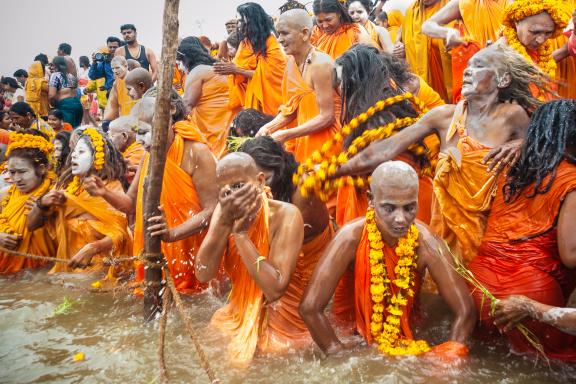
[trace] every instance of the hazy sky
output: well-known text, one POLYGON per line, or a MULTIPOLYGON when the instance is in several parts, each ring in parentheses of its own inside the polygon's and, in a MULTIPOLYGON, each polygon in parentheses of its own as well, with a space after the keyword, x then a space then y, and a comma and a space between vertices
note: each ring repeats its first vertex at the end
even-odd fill
MULTIPOLYGON (((120 37, 119 28, 121 24, 132 23, 137 27, 139 42, 160 54, 162 35, 162 17, 164 0, 94 0, 90 1, 64 0, 3 0, 1 4, 3 17, 0 23, 0 50, 0 74, 11 76, 16 69, 23 68, 27 70, 34 57, 41 52, 51 56, 55 55, 59 43, 66 42, 72 45, 72 55, 77 62, 80 55, 90 56, 97 48, 105 45, 106 38, 111 35, 120 37)), ((224 22, 236 16, 235 8, 247 0, 181 0, 179 15, 179 36, 205 35, 214 40, 221 40, 226 36, 224 22)), ((287 0, 254 0, 262 5, 269 14, 275 16, 279 13, 278 8, 287 0)), ((412 0, 390 0, 387 7, 405 8, 412 0)))

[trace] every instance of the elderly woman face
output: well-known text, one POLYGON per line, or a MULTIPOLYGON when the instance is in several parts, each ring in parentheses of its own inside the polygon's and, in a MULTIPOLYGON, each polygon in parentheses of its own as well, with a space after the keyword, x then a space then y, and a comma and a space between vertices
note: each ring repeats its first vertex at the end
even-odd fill
POLYGON ((550 15, 546 12, 542 12, 542 13, 528 17, 520 21, 516 25, 516 29, 519 41, 528 49, 535 51, 555 33, 556 26, 550 15))

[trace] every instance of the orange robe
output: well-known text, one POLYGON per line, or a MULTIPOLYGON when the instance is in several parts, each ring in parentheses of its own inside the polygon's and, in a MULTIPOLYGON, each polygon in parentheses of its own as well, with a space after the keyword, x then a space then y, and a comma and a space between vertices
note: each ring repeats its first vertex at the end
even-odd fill
POLYGON ((284 70, 286 63, 286 55, 273 34, 268 37, 266 44, 266 56, 259 54, 255 55, 252 47, 249 41, 245 39, 240 44, 233 62, 240 68, 254 71, 252 78, 248 79, 240 75, 229 75, 230 107, 234 110, 241 108, 254 108, 266 114, 277 115, 279 106, 282 104, 282 81, 284 70))
POLYGON ((341 25, 338 31, 332 34, 325 33, 316 25, 312 28, 311 42, 317 49, 331 56, 335 60, 353 45, 359 42, 359 38, 361 34, 361 27, 353 23, 341 25))
MULTIPOLYGON (((301 125, 319 114, 319 108, 317 103, 316 94, 312 88, 305 81, 293 57, 289 55, 283 81, 283 94, 284 104, 280 107, 280 111, 285 117, 297 113, 297 125, 301 125)), ((302 163, 311 156, 314 151, 320 149, 323 143, 327 141, 336 133, 340 130, 341 126, 340 122, 341 104, 341 100, 338 94, 334 90, 334 108, 335 120, 332 125, 309 135, 303 136, 290 141, 292 150, 297 161, 302 163)))
MULTIPOLYGON (((182 169, 180 165, 182 160, 185 140, 207 143, 203 137, 189 121, 178 121, 173 127, 175 134, 174 140, 168 151, 165 165, 163 182, 160 202, 163 207, 167 223, 171 228, 180 225, 202 210, 199 198, 191 176, 182 169)), ((198 233, 181 240, 170 243, 162 243, 162 251, 166 259, 178 291, 184 293, 196 293, 207 287, 196 279, 194 273, 194 258, 205 236, 206 231, 204 230, 198 233)), ((149 159, 150 154, 146 153, 141 169, 137 195, 133 254, 138 256, 144 248, 143 204, 145 197, 145 179, 148 171, 149 159)), ((136 281, 144 281, 144 267, 140 262, 136 262, 136 281)))
POLYGON ((132 108, 139 100, 134 100, 129 96, 124 79, 116 78, 114 84, 115 89, 116 87, 117 99, 119 107, 119 115, 124 116, 129 115, 132 108))
POLYGON ((226 153, 229 128, 234 117, 233 111, 228 108, 229 98, 229 93, 227 77, 222 75, 215 75, 208 80, 203 82, 202 87, 202 94, 200 99, 194 107, 187 119, 204 135, 213 154, 218 158, 222 157, 226 153))
POLYGON ((451 126, 447 136, 447 141, 451 139, 455 133, 459 135, 457 147, 461 155, 461 165, 452 154, 441 154, 436 169, 434 180, 435 205, 433 209, 431 227, 439 236, 446 240, 452 251, 461 256, 466 264, 474 258, 483 236, 487 219, 496 191, 496 179, 494 175, 486 170, 486 165, 481 161, 491 148, 487 147, 468 136, 465 128, 466 114, 466 102, 460 102, 457 106, 451 126))
POLYGON ((44 71, 42 67, 42 63, 39 61, 34 61, 29 68, 28 73, 29 76, 26 82, 25 89, 25 93, 26 101, 38 116, 45 117, 49 114, 48 92, 49 88, 48 83, 44 75, 44 71))
MULTIPOLYGON (((359 332, 370 345, 373 341, 370 325, 373 311, 373 303, 370 291, 371 283, 370 246, 370 242, 368 238, 368 232, 365 225, 363 230, 361 239, 356 252, 353 280, 354 280, 354 308, 353 313, 355 318, 356 328, 359 332)), ((414 297, 407 297, 407 302, 400 321, 401 327, 401 333, 400 337, 403 339, 412 340, 413 336, 411 328, 411 323, 413 319, 414 301, 414 297)), ((392 281, 396 278, 395 266, 397 265, 399 259, 394 249, 385 244, 383 250, 388 278, 392 281)), ((415 282, 414 291, 417 296, 421 281, 419 276, 416 272, 414 275, 415 282)), ((388 285, 392 295, 396 295, 398 291, 398 287, 392 283, 388 285)), ((383 316, 385 320, 388 314, 385 309, 383 316)))
POLYGON ((380 41, 380 37, 378 32, 377 27, 372 21, 368 20, 367 20, 365 24, 363 25, 370 37, 375 47, 376 47, 380 50, 384 49, 383 48, 380 41))
MULTIPOLYGON (((40 186, 35 190, 30 193, 23 193, 14 186, 11 187, 12 193, 6 205, 0 214, 0 227, 4 227, 5 223, 9 226, 13 233, 21 235, 21 240, 15 251, 20 252, 43 256, 55 256, 56 245, 50 237, 46 228, 42 227, 32 232, 27 229, 27 218, 28 210, 25 203, 32 197, 37 197, 41 196, 50 190, 52 183, 52 179, 46 177, 40 186)), ((33 268, 47 264, 46 262, 34 260, 12 255, 8 253, 0 253, 0 274, 14 273, 27 268, 33 268)))
POLYGON ((405 47, 406 59, 413 73, 419 76, 435 90, 442 98, 446 102, 450 102, 452 98, 452 75, 451 54, 446 51, 443 39, 432 39, 422 33, 421 28, 423 23, 427 20, 446 4, 449 0, 441 0, 437 3, 429 7, 424 8, 421 0, 414 2, 412 6, 408 8, 402 25, 402 40, 405 47))
MULTIPOLYGON (((555 307, 565 307, 576 284, 576 273, 564 266, 559 255, 556 222, 563 201, 568 194, 576 191, 576 166, 564 161, 557 166, 555 178, 549 191, 530 198, 525 196, 533 192, 533 185, 513 202, 505 203, 502 188, 505 180, 501 176, 497 195, 493 204, 482 243, 478 251, 478 256, 470 263, 469 268, 480 282, 499 300, 512 295, 524 295, 536 301, 555 307)), ((548 357, 570 361, 576 361, 576 337, 565 333, 554 327, 529 319, 522 322, 537 338, 548 357)), ((485 331, 497 332, 493 324, 493 320, 489 314, 489 304, 481 305, 482 299, 479 290, 474 290, 473 295, 481 316, 480 319, 485 331)), ((516 352, 534 352, 533 348, 519 332, 515 329, 505 334, 516 352)), ((549 177, 542 184, 547 185, 549 177)))
MULTIPOLYGON (((66 272, 91 272, 107 270, 107 279, 113 280, 132 270, 126 265, 122 265, 106 267, 103 262, 105 257, 129 256, 132 244, 132 238, 129 232, 127 218, 123 213, 115 209, 101 197, 92 196, 82 188, 78 196, 65 193, 67 203, 62 207, 57 209, 56 218, 50 222, 48 228, 51 234, 58 242, 57 257, 63 259, 70 259, 87 244, 91 243, 106 237, 112 238, 113 247, 110 252, 98 254, 92 258, 92 265, 85 269, 72 269, 61 263, 56 263, 49 273, 66 272)), ((115 180, 106 183, 106 188, 118 193, 123 191, 121 183, 115 180)))
MULTIPOLYGON (((138 142, 135 142, 128 146, 122 155, 127 165, 134 167, 138 167, 140 165, 141 161, 144 156, 146 152, 144 147, 138 142)), ((136 173, 130 170, 127 170, 126 174, 126 178, 129 184, 131 184, 136 173)))
POLYGON ((398 37, 398 33, 403 23, 404 16, 400 10, 392 10, 386 12, 388 19, 388 28, 387 28, 393 43, 396 43, 398 37))
POLYGON ((186 74, 185 74, 179 69, 178 65, 174 65, 174 71, 172 83, 173 88, 175 89, 180 96, 182 96, 184 92, 184 88, 186 80, 186 74))
MULTIPOLYGON (((563 98, 576 99, 576 57, 574 56, 569 56, 557 63, 556 75, 556 79, 558 82, 558 94, 563 98)), ((569 41, 569 37, 565 35, 561 35, 552 41, 552 50, 555 50, 564 46, 569 41)))

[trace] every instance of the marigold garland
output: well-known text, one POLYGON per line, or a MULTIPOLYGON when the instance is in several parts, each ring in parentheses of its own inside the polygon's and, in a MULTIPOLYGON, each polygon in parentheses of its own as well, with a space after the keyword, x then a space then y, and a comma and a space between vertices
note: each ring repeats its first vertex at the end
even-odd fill
POLYGON ((66 193, 73 195, 77 195, 80 193, 82 185, 79 175, 75 175, 69 183, 66 189, 66 193))
POLYGON ((89 137, 92 145, 94 149, 94 155, 93 168, 98 171, 102 170, 104 166, 105 162, 104 145, 105 145, 104 140, 101 134, 94 128, 91 127, 86 129, 81 134, 89 137))
POLYGON ((386 271, 386 263, 383 250, 384 245, 381 234, 376 225, 374 209, 368 209, 366 216, 366 227, 370 244, 371 285, 370 292, 373 305, 373 310, 370 327, 371 334, 378 345, 378 351, 391 356, 410 355, 418 355, 429 351, 430 347, 425 340, 410 340, 402 338, 401 331, 401 319, 408 304, 408 298, 414 296, 416 260, 417 256, 415 252, 419 234, 417 227, 412 223, 407 234, 398 241, 395 252, 399 259, 393 270, 397 278, 391 281, 386 271), (395 295, 390 287, 392 283, 399 289, 395 295))
POLYGON ((545 73, 551 78, 554 78, 557 65, 552 55, 552 43, 550 38, 539 47, 537 52, 538 58, 534 61, 518 38, 516 28, 516 24, 520 21, 532 16, 545 12, 549 14, 554 22, 556 27, 555 33, 552 37, 558 36, 563 30, 567 26, 570 16, 563 8, 562 4, 557 0, 517 0, 510 4, 505 11, 504 26, 503 34, 506 39, 509 46, 525 58, 529 62, 534 63, 545 73))
POLYGON ((11 132, 9 135, 9 144, 5 155, 7 159, 11 152, 15 149, 26 148, 37 149, 44 153, 48 159, 50 161, 53 150, 53 144, 51 143, 43 137, 38 135, 27 134, 23 134, 15 132, 11 132))
MULTIPOLYGON (((365 112, 354 118, 329 140, 323 144, 320 151, 315 151, 304 163, 299 166, 297 171, 293 176, 293 182, 297 185, 302 182, 300 192, 305 197, 314 192, 322 201, 327 201, 331 194, 338 188, 346 184, 362 188, 368 185, 371 180, 360 176, 353 178, 329 178, 336 173, 338 168, 374 141, 383 140, 403 128, 412 125, 427 112, 426 106, 409 92, 379 101, 365 112), (364 131, 361 136, 357 137, 346 150, 336 155, 329 156, 337 147, 341 147, 345 138, 374 115, 389 106, 406 100, 411 101, 421 112, 417 118, 403 118, 377 128, 364 131)), ((428 149, 417 143, 408 148, 416 155, 424 155, 428 153, 428 149)))

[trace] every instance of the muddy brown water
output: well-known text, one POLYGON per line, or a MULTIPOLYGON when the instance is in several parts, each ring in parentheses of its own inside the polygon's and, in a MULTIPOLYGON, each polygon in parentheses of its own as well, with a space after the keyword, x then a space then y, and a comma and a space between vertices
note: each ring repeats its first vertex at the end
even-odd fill
MULTIPOLYGON (((44 271, 26 272, 13 276, 0 278, 0 383, 159 383, 156 350, 158 335, 158 323, 144 324, 142 320, 142 300, 127 293, 90 293, 77 287, 86 287, 95 279, 82 276, 47 276, 44 271), (68 313, 56 314, 56 310, 67 296, 73 303, 68 313), (73 356, 80 351, 85 354, 85 361, 73 362, 73 356)), ((414 357, 393 359, 381 357, 375 350, 367 347, 355 349, 340 357, 323 358, 317 350, 309 350, 282 356, 258 356, 247 370, 234 369, 226 362, 224 340, 207 326, 212 313, 223 304, 223 299, 216 297, 210 291, 199 295, 183 297, 189 313, 197 329, 211 365, 223 383, 391 383, 454 383, 473 384, 496 383, 507 384, 576 383, 576 364, 551 363, 550 368, 544 361, 510 354, 505 344, 489 345, 475 341, 467 363, 458 368, 436 369, 414 357)), ((170 315, 166 337, 166 361, 172 383, 208 383, 208 379, 199 364, 192 344, 177 313, 174 309, 170 315)), ((425 295, 422 300, 425 319, 418 334, 434 343, 445 340, 450 322, 448 311, 441 299, 433 295, 425 295)))

